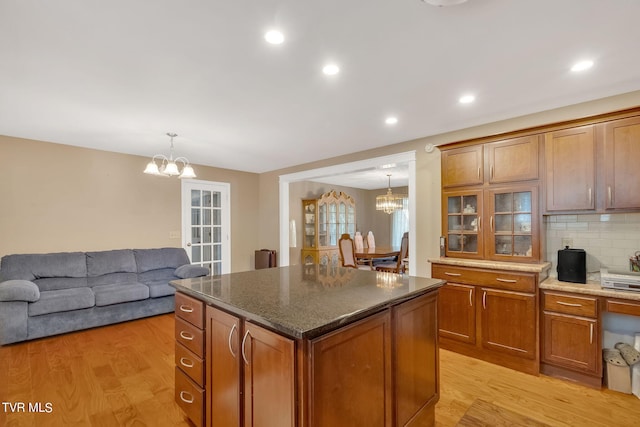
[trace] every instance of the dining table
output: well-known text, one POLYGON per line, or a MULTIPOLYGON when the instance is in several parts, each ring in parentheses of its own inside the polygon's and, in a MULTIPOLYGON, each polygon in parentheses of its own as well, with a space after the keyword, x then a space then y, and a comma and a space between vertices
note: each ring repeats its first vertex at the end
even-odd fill
POLYGON ((355 256, 356 260, 368 260, 369 265, 373 267, 373 259, 387 258, 398 257, 400 254, 400 248, 397 248, 386 246, 375 247, 367 247, 360 249, 356 249, 355 256))

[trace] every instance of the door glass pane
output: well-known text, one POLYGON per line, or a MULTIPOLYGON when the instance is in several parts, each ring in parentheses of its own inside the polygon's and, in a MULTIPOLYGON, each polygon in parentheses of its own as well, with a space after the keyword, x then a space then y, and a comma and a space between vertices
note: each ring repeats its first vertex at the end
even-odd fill
POLYGON ((193 263, 197 263, 201 262, 201 247, 199 246, 192 246, 192 261, 193 263))
POLYGON ((450 251, 460 252, 462 249, 462 237, 461 235, 453 234, 449 234, 447 239, 448 249, 450 251))
POLYGON ((203 258, 202 261, 204 262, 208 262, 212 260, 211 256, 212 256, 211 246, 209 245, 204 245, 202 249, 203 249, 202 258, 203 258))
POLYGON ((495 214, 495 228, 496 232, 506 232, 510 233, 513 231, 512 224, 513 216, 510 214, 495 214))
POLYGON ((213 192, 212 195, 212 207, 218 208, 222 207, 221 202, 221 193, 219 192, 213 192))
POLYGON ((212 241, 212 228, 210 227, 203 227, 202 234, 203 232, 203 243, 211 243, 212 241))
POLYGON ((495 212, 512 212, 513 208, 512 199, 512 193, 503 193, 501 194, 495 194, 495 212))
POLYGON ((448 197, 448 213, 462 213, 462 201, 460 197, 448 197))
POLYGON ((212 274, 213 275, 220 275, 222 272, 221 267, 222 269, 221 263, 215 263, 213 264, 212 265, 212 270, 211 268, 212 274))
POLYGON ((200 190, 191 190, 191 206, 194 206, 199 207, 200 205, 200 197, 201 193, 200 190))
POLYGON ((477 231, 478 229, 478 219, 477 215, 463 215, 462 220, 463 218, 463 230, 468 231, 477 231))
POLYGON ((462 204, 463 204, 462 212, 465 214, 473 214, 477 213, 477 196, 473 195, 475 196, 463 196, 462 204))
POLYGON ((200 227, 192 227, 192 232, 191 241, 193 244, 197 244, 201 243, 201 231, 200 227))
POLYGON ((218 244, 214 245, 213 246, 213 260, 217 261, 221 260, 221 245, 216 245, 218 244))
POLYGON ((192 208, 191 213, 191 221, 192 225, 201 225, 200 216, 200 209, 198 208, 192 208))
POLYGON ((519 193, 514 193, 514 212, 531 212, 532 208, 531 202, 532 192, 521 192, 519 193))
POLYGON ((451 231, 457 231, 461 230, 462 226, 461 221, 461 216, 457 215, 449 215, 448 218, 448 230, 451 231))
POLYGON ((478 249, 478 236, 474 234, 469 234, 467 235, 463 235, 462 238, 463 252, 477 253, 478 249))
POLYGON ((211 209, 203 209, 203 225, 211 225, 212 223, 212 213, 211 209))
POLYGON ((214 225, 221 225, 222 221, 221 223, 222 219, 221 210, 217 209, 214 209, 212 212, 213 215, 211 224, 214 225))
POLYGON ((514 231, 517 233, 531 233, 531 214, 518 214, 514 216, 515 220, 514 225, 514 231))
POLYGON ((502 255, 512 255, 512 236, 496 236, 495 241, 495 253, 502 255))
POLYGON ((219 227, 213 227, 213 237, 212 242, 215 243, 221 243, 221 228, 219 227))
POLYGON ((514 255, 519 256, 532 256, 532 236, 514 236, 514 255))
POLYGON ((202 191, 202 206, 205 207, 210 207, 212 206, 212 202, 211 191, 202 191))

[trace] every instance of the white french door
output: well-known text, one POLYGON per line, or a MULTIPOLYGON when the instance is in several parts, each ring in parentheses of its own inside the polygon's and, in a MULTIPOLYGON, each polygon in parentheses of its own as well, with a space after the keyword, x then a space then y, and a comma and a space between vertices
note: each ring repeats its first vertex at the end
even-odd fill
POLYGON ((212 275, 229 273, 231 264, 230 255, 230 184, 197 180, 182 180, 182 236, 183 246, 187 252, 192 264, 200 265, 209 268, 212 275))

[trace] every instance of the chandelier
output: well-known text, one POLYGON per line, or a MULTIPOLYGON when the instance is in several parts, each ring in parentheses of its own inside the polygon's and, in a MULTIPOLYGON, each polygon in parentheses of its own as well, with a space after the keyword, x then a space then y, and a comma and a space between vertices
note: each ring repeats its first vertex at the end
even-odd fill
POLYGON ((178 135, 174 133, 167 133, 166 135, 170 137, 170 153, 169 157, 159 154, 154 155, 151 161, 147 165, 144 171, 145 174, 148 174, 160 176, 177 176, 180 178, 195 178, 196 176, 194 171, 185 157, 181 157, 173 158, 173 151, 174 147, 172 139, 178 135), (182 163, 182 170, 179 169, 177 162, 182 163), (160 166, 156 163, 156 159, 160 160, 160 166))
POLYGON ((387 193, 383 195, 376 196, 376 210, 380 210, 386 212, 384 213, 390 214, 395 211, 403 208, 403 199, 406 198, 406 195, 400 194, 393 194, 390 185, 390 180, 391 174, 387 174, 389 182, 387 193))

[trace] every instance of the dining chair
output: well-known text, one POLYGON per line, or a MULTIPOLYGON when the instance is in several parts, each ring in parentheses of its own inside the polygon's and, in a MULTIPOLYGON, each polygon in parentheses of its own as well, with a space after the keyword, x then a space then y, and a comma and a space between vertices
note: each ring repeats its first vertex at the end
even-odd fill
POLYGON ((351 238, 349 234, 345 233, 346 234, 342 234, 339 240, 339 248, 341 259, 342 266, 345 267, 355 268, 363 270, 372 270, 371 266, 367 265, 357 264, 355 257, 355 247, 354 242, 351 238))
POLYGON ((397 273, 404 273, 404 269, 405 267, 403 261, 408 255, 408 249, 409 241, 408 232, 405 232, 401 239, 401 243, 400 252, 396 262, 392 262, 381 264, 375 266, 376 271, 388 272, 397 273))
POLYGON ((367 235, 367 244, 369 248, 375 248, 375 239, 374 235, 372 231, 369 231, 367 235))

